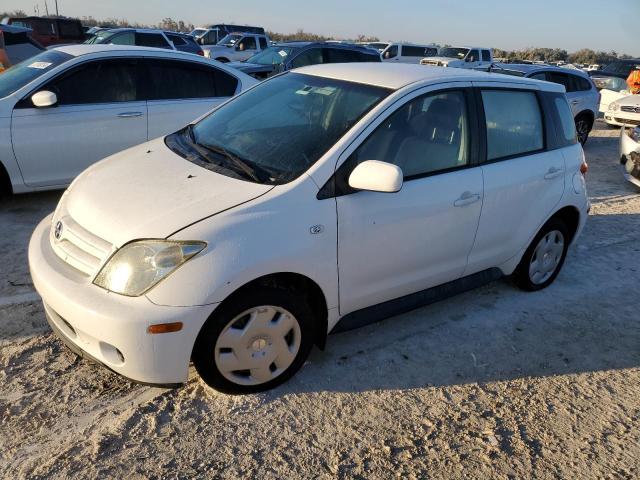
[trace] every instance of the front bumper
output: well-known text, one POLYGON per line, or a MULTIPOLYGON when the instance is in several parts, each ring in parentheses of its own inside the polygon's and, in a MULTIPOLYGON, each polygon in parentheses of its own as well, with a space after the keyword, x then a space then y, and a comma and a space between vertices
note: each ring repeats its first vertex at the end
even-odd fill
POLYGON ((640 188, 640 144, 630 137, 628 136, 625 127, 621 130, 619 147, 620 153, 620 161, 623 174, 626 180, 640 188))
POLYGON ((92 284, 90 278, 71 267, 57 256, 50 245, 49 234, 51 226, 51 216, 47 216, 36 228, 29 243, 29 266, 34 285, 43 300, 47 319, 55 332, 72 350, 96 361, 117 373, 137 382, 156 385, 173 386, 187 381, 191 353, 198 332, 216 305, 185 307, 158 306, 145 297, 127 297, 109 292, 92 284), (179 332, 151 335, 146 330, 152 324, 176 322, 183 322, 183 329, 179 332))
POLYGON ((604 119, 607 124, 617 126, 631 126, 632 128, 640 125, 640 114, 620 111, 614 111, 608 111, 604 113, 604 119))

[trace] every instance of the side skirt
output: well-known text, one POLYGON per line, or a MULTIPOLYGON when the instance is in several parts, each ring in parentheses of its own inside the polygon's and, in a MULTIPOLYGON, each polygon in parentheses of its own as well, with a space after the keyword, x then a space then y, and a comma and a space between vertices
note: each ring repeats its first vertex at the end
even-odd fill
POLYGON ((473 289, 499 279, 504 275, 499 268, 491 268, 447 283, 424 290, 352 312, 341 318, 330 333, 338 333, 362 327, 395 315, 401 314, 473 289))

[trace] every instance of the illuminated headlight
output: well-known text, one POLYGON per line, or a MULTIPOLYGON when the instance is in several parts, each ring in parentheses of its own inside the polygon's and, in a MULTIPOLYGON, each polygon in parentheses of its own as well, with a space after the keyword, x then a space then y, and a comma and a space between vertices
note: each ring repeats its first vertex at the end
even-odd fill
POLYGON ((139 296, 146 292, 206 247, 206 243, 195 241, 191 242, 163 240, 143 240, 130 243, 119 249, 107 262, 96 277, 93 283, 109 291, 128 296, 139 296))
POLYGON ((614 111, 614 112, 618 110, 619 108, 619 104, 615 102, 611 102, 613 103, 610 103, 608 108, 610 111, 614 111))

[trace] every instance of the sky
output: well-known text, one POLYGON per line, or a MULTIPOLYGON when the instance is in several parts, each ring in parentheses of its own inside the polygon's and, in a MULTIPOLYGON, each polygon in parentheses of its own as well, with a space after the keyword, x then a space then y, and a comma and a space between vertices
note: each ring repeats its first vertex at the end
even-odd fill
MULTIPOLYGON (((301 28, 309 32, 351 39, 359 34, 378 37, 382 40, 495 47, 509 50, 530 47, 563 48, 570 52, 583 48, 624 53, 640 57, 640 0, 385 0, 316 0, 311 2, 302 0, 210 0, 205 2, 198 0, 167 1, 162 0, 57 0, 60 14, 70 16, 92 16, 96 18, 125 18, 129 21, 153 24, 167 17, 199 25, 218 23, 236 23, 263 26, 269 30, 289 34, 301 28)), ((43 14, 45 0, 2 0, 1 10, 22 9, 32 14, 34 5, 38 4, 43 14)), ((47 0, 49 11, 54 12, 55 0, 47 0)))

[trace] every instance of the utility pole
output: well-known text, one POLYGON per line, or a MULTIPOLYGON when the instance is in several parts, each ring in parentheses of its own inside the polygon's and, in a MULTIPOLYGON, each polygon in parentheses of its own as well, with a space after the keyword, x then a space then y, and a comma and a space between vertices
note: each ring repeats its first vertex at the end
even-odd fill
POLYGON ((59 16, 58 6, 58 2, 59 1, 55 0, 55 6, 56 12, 56 16, 59 16))
POLYGON ((45 8, 45 12, 46 16, 49 16, 48 7, 46 0, 44 0, 45 8))

